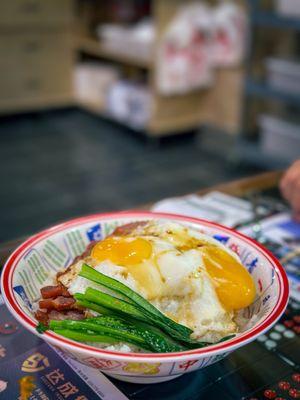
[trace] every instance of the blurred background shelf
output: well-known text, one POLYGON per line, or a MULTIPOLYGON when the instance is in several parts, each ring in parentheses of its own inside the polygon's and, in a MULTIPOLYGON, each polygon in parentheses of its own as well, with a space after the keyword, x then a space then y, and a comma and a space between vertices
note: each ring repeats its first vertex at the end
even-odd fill
POLYGON ((105 114, 105 110, 103 106, 99 105, 97 102, 85 100, 77 100, 76 103, 77 106, 84 109, 85 110, 98 115, 102 115, 101 116, 105 114))
POLYGON ((300 107, 300 94, 281 91, 277 89, 273 88, 268 84, 263 82, 254 81, 254 80, 250 78, 245 81, 245 91, 247 95, 256 97, 264 99, 274 99, 286 103, 300 107))
POLYGON ((76 101, 75 105, 80 108, 94 115, 97 115, 111 122, 114 122, 122 125, 136 132, 141 134, 146 135, 146 128, 148 127, 141 128, 131 124, 127 121, 118 120, 115 116, 111 115, 105 108, 105 107, 94 101, 82 100, 76 100, 76 101))
POLYGON ((260 144, 246 139, 240 139, 237 143, 237 157, 234 161, 238 163, 250 163, 258 167, 269 169, 282 169, 286 168, 286 162, 278 159, 278 157, 270 155, 262 150, 260 144))
POLYGON ((72 76, 74 63, 74 55, 72 47, 72 0, 49 0, 39 1, 13 0, 8 2, 0 1, 0 114, 28 111, 68 106, 74 103, 72 76))
POLYGON ((268 12, 258 11, 253 14, 252 24, 259 26, 275 28, 288 29, 296 30, 300 31, 300 22, 299 18, 295 17, 290 17, 282 16, 278 14, 272 12, 268 12))
MULTIPOLYGON (((145 126, 138 126, 128 121, 122 120, 111 114, 107 110, 104 106, 95 101, 84 100, 76 99, 75 105, 95 115, 97 115, 113 122, 116 122, 144 135, 154 137, 152 138, 177 134, 188 133, 198 130, 199 117, 199 113, 190 115, 179 114, 167 115, 161 118, 151 118, 145 126)), ((205 107, 205 112, 208 112, 205 107)), ((207 113, 205 117, 207 118, 207 113)))
POLYGON ((237 159, 243 159, 261 167, 271 169, 276 167, 281 168, 287 167, 292 161, 300 157, 300 121, 298 117, 300 104, 300 49, 299 45, 300 31, 300 2, 291 0, 278 0, 266 1, 249 0, 250 30, 250 38, 248 47, 247 68, 244 86, 244 95, 243 110, 239 135, 236 147, 236 153, 237 159))
POLYGON ((101 45, 100 41, 96 39, 91 38, 79 37, 76 41, 76 46, 77 50, 88 55, 89 55, 105 59, 138 67, 144 69, 149 69, 153 68, 153 57, 143 57, 139 54, 133 54, 131 55, 126 52, 122 53, 105 48, 105 46, 101 45))
POLYGON ((62 94, 59 96, 51 96, 35 97, 16 100, 0 100, 0 116, 2 115, 27 112, 32 112, 32 110, 41 111, 47 109, 55 109, 73 106, 75 106, 76 102, 72 94, 68 94, 64 95, 62 94))

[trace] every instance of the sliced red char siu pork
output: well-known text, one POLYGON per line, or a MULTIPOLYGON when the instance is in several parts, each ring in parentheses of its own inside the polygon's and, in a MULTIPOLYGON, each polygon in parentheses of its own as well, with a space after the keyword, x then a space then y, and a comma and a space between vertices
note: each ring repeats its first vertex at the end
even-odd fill
POLYGON ((74 305, 76 301, 73 297, 70 297, 58 296, 55 298, 50 298, 44 299, 39 301, 39 305, 41 309, 54 310, 60 311, 65 310, 71 309, 74 305))
POLYGON ((125 236, 131 234, 136 228, 141 227, 146 225, 149 221, 136 221, 138 222, 129 223, 118 227, 113 231, 112 235, 117 236, 125 236))
POLYGON ((39 302, 39 310, 34 314, 37 320, 46 324, 48 323, 49 319, 84 319, 84 311, 80 309, 75 305, 76 301, 68 291, 67 288, 60 284, 55 286, 47 286, 41 289, 41 296, 42 298, 39 302))
POLYGON ((71 295, 66 288, 62 285, 57 285, 55 286, 46 286, 42 288, 41 289, 41 295, 43 299, 55 298, 59 296, 70 297, 71 297, 71 295))
POLYGON ((77 310, 61 311, 51 310, 50 312, 46 311, 38 310, 35 314, 35 318, 40 322, 41 322, 46 325, 48 325, 49 320, 64 320, 68 319, 73 320, 81 320, 85 318, 85 314, 83 310, 77 310))

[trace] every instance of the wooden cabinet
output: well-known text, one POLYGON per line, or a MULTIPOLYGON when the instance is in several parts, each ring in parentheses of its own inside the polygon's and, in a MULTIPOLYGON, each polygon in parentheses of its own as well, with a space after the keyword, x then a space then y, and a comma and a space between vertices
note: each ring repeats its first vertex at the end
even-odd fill
POLYGON ((72 44, 71 35, 64 31, 60 32, 50 31, 16 33, 1 33, 0 50, 0 66, 5 65, 12 67, 17 63, 22 62, 29 66, 35 64, 46 65, 52 62, 58 64, 62 62, 64 57, 69 62, 72 50, 71 48, 72 44))
POLYGON ((57 106, 72 102, 72 84, 73 50, 70 21, 72 13, 72 3, 68 0, 11 0, 8 2, 0 0, 0 112, 19 111, 46 106, 57 106))
POLYGON ((68 24, 72 21, 72 0, 0 0, 0 26, 2 27, 30 26, 31 27, 35 26, 39 28, 46 26, 58 26, 68 24))

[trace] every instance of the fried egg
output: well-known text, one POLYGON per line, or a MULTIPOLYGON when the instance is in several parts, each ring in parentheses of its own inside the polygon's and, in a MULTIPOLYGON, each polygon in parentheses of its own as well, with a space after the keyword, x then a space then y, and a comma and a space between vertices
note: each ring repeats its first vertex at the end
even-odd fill
MULTIPOLYGON (((177 322, 187 326, 192 329, 194 338, 214 342, 229 334, 236 332, 238 328, 234 321, 234 312, 251 304, 255 297, 255 287, 251 276, 241 263, 237 255, 216 240, 191 228, 173 222, 157 221, 149 221, 148 223, 136 227, 125 235, 112 235, 94 245, 89 256, 71 266, 67 271, 59 276, 58 280, 66 286, 72 294, 83 291, 92 283, 77 275, 84 261, 99 271, 120 281, 139 293, 169 317, 177 322)), ((96 284, 92 284, 95 288, 100 287, 96 284)))

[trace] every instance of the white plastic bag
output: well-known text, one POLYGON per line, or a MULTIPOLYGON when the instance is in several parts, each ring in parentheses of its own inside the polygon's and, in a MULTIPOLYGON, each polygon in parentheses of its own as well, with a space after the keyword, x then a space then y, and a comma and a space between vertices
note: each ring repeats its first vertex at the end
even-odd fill
POLYGON ((246 45, 247 33, 247 19, 245 11, 239 6, 230 2, 223 2, 214 9, 212 21, 213 21, 213 32, 212 55, 213 62, 215 66, 235 66, 240 64, 244 58, 246 45))
POLYGON ((165 95, 179 94, 183 94, 197 88, 207 87, 211 85, 213 80, 211 53, 211 28, 212 24, 211 15, 211 9, 203 4, 199 3, 192 3, 181 8, 167 29, 162 39, 158 50, 156 82, 158 90, 165 95))

